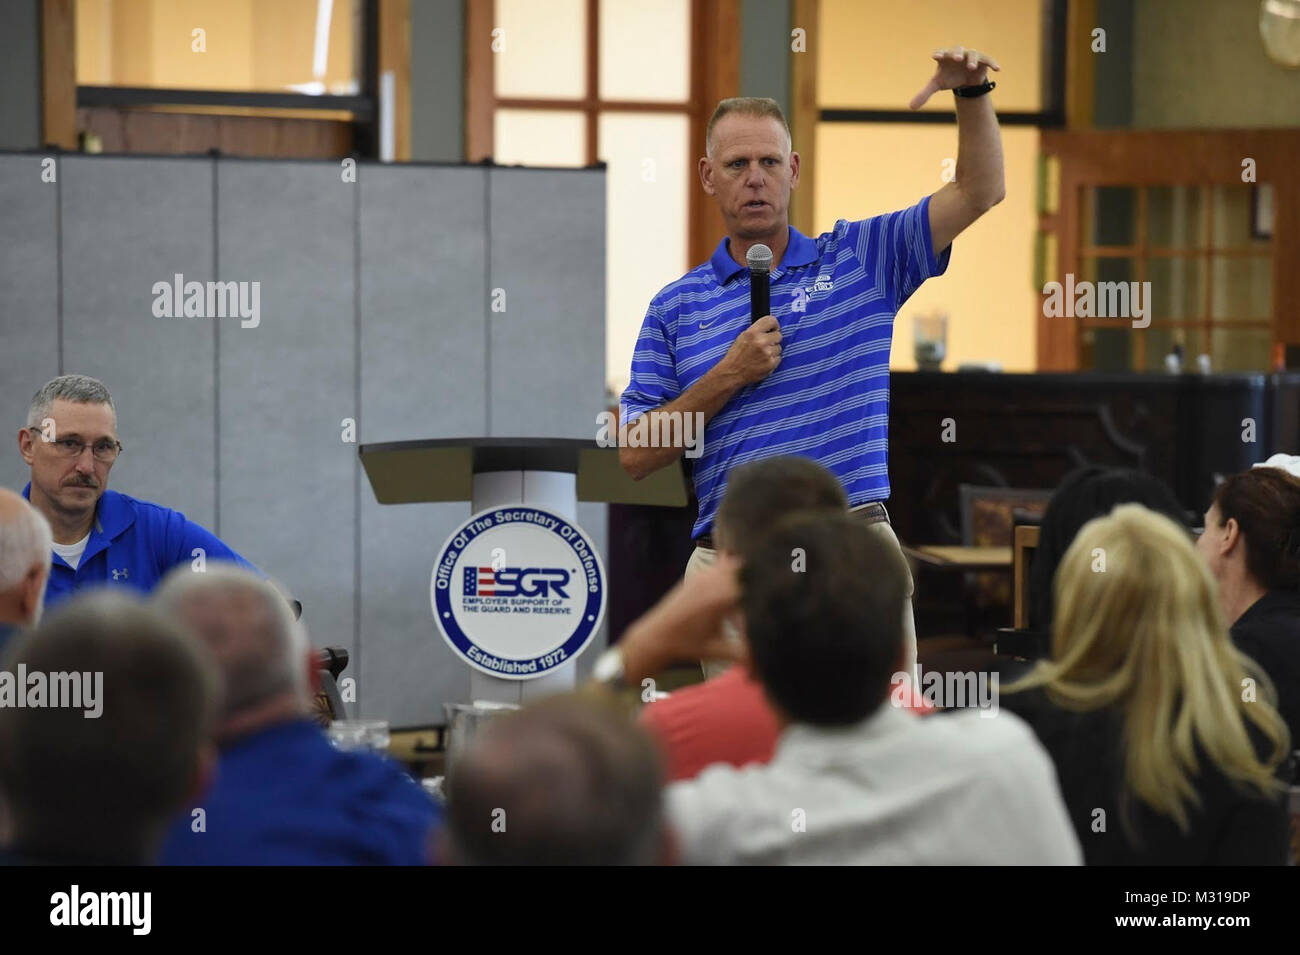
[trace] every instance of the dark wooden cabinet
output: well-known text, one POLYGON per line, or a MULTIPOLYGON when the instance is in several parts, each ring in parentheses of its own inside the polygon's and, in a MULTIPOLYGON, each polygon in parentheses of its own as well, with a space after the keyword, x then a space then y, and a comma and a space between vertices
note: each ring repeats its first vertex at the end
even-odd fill
MULTIPOLYGON (((1278 451, 1300 451, 1300 373, 1220 375, 897 373, 891 375, 890 446, 891 516, 900 539, 909 544, 960 542, 958 486, 963 483, 1031 488, 1054 488, 1070 470, 1088 463, 1140 469, 1166 480, 1187 509, 1198 514, 1206 508, 1218 476, 1240 471, 1278 451), (950 441, 944 441, 946 420, 951 418, 950 441)), ((694 505, 678 509, 610 505, 611 635, 615 638, 679 578, 690 552, 689 535, 695 517, 694 505)))

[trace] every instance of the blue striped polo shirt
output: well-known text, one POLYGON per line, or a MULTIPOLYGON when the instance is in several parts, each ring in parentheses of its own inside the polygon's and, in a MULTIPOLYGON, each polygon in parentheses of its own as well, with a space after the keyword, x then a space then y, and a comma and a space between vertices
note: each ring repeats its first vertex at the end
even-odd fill
MULTIPOLYGON (((738 391, 705 426, 702 453, 692 462, 699 513, 692 537, 708 533, 725 490, 727 471, 740 464, 775 455, 802 455, 820 463, 840 478, 852 506, 889 498, 888 457, 889 358, 895 313, 923 281, 946 271, 952 247, 933 255, 927 196, 912 207, 858 221, 837 220, 834 229, 811 240, 790 226, 788 247, 771 276, 771 312, 782 329, 782 361, 771 375, 738 391)), ((720 361, 750 320, 749 270, 733 260, 724 237, 710 259, 660 291, 650 302, 634 351, 629 385, 621 399, 621 417, 626 424, 680 396, 720 361)))

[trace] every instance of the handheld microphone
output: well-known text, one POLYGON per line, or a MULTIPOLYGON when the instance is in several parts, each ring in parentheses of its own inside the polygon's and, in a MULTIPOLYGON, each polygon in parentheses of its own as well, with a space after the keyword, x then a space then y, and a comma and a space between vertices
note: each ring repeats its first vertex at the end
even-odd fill
POLYGON ((769 278, 773 257, 771 249, 764 244, 756 244, 748 249, 747 260, 750 276, 751 324, 770 313, 770 293, 769 278))

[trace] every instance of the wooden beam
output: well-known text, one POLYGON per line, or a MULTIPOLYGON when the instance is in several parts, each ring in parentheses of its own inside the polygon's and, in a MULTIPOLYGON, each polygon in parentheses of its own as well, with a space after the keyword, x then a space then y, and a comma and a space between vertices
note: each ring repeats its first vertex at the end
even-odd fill
POLYGON ((694 108, 690 118, 691 127, 686 158, 691 182, 689 208, 690 233, 688 247, 689 266, 707 261, 725 232, 725 226, 715 200, 704 193, 697 171, 699 157, 705 156, 705 136, 707 122, 719 100, 739 95, 739 0, 692 0, 691 91, 694 108))
POLYGON ((1091 31, 1097 27, 1097 0, 1068 0, 1066 46, 1066 125, 1070 130, 1090 128, 1094 125, 1096 56, 1091 49, 1091 31))
POLYGON ((791 130, 794 149, 801 155, 800 183, 793 196, 790 214, 791 224, 805 235, 815 235, 815 177, 816 137, 819 114, 817 91, 817 64, 819 32, 819 0, 793 0, 791 28, 804 30, 805 52, 791 52, 790 76, 791 130))
POLYGON ((354 149, 353 120, 304 115, 292 116, 272 116, 250 109, 239 115, 172 111, 165 112, 121 107, 81 107, 78 112, 79 128, 99 138, 103 153, 173 154, 196 155, 215 149, 224 154, 247 157, 284 157, 337 159, 350 155, 354 149))
MULTIPOLYGON (((1291 175, 1273 181, 1274 200, 1273 269, 1273 342, 1284 347, 1300 345, 1300 268, 1296 268, 1300 260, 1300 185, 1291 175)), ((1291 169, 1300 168, 1300 148, 1293 156, 1291 169)))
POLYGON ((43 0, 41 13, 42 79, 42 143, 73 151, 78 148, 76 116, 76 57, 74 0, 43 0))
POLYGON ((600 115, 597 108, 597 101, 600 94, 599 85, 599 64, 600 58, 599 17, 600 5, 599 0, 587 0, 585 45, 586 101, 584 108, 585 144, 587 165, 594 165, 598 158, 599 121, 600 115))
POLYGON ((494 155, 494 124, 495 92, 493 54, 491 47, 495 12, 495 0, 464 0, 465 44, 465 120, 464 137, 466 162, 478 162, 494 155))
POLYGON ((400 162, 409 161, 411 156, 410 33, 410 0, 379 0, 379 68, 381 76, 387 72, 393 73, 394 160, 400 162))

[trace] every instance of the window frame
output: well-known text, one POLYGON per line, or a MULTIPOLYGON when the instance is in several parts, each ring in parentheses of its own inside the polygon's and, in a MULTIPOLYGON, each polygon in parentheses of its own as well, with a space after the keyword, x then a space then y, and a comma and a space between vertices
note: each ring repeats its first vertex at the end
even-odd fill
MULTIPOLYGON (((598 96, 600 40, 599 0, 586 0, 585 46, 586 88, 582 98, 497 97, 491 43, 496 13, 496 0, 465 0, 465 93, 465 160, 472 163, 492 163, 495 147, 495 110, 558 110, 583 113, 586 133, 585 154, 587 167, 604 168, 598 156, 599 117, 605 112, 637 112, 682 115, 688 120, 687 154, 682 159, 693 174, 698 157, 704 154, 704 128, 717 100, 739 94, 739 0, 690 0, 689 96, 684 102, 670 102, 602 99, 598 96)), ((708 259, 724 229, 720 214, 700 188, 689 188, 687 205, 687 261, 682 264, 682 271, 708 259)))

